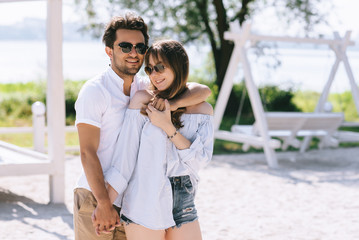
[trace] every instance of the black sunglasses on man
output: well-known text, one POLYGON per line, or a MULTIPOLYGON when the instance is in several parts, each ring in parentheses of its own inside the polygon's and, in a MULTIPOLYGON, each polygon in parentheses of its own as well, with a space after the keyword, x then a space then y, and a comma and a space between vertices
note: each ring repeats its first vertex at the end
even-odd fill
POLYGON ((142 55, 146 53, 146 52, 149 47, 143 43, 139 43, 135 45, 132 44, 128 42, 122 42, 117 45, 120 47, 121 47, 123 53, 130 53, 131 51, 134 46, 137 53, 142 55))

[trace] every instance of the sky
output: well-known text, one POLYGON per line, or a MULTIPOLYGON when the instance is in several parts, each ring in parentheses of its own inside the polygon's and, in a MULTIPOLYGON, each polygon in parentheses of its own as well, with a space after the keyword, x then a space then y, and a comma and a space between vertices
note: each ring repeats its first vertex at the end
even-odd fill
MULTIPOLYGON (((330 26, 323 26, 322 28, 318 28, 321 33, 326 34, 330 34, 333 30, 339 31, 342 35, 347 30, 352 30, 352 39, 359 40, 359 18, 358 14, 359 4, 359 0, 323 0, 324 3, 333 2, 334 8, 326 10, 330 12, 329 23, 330 26)), ((0 3, 0 25, 10 25, 21 21, 27 17, 46 19, 46 0, 38 0, 36 1, 24 1, 8 3, 9 2, 0 3)), ((271 24, 270 15, 274 12, 268 11, 262 13, 253 24, 255 24, 254 28, 259 29, 259 31, 266 31, 273 32, 276 28, 276 21, 271 24), (262 24, 264 18, 266 23, 267 24, 262 24), (270 26, 273 26, 272 30, 270 26)), ((63 0, 63 22, 74 22, 79 21, 81 14, 77 14, 74 4, 74 0, 63 0)), ((295 29, 292 31, 295 33, 295 29)), ((292 32, 286 32, 290 34, 292 32)))
MULTIPOLYGON (((10 2, 0 3, 0 25, 10 25, 15 23, 20 22, 25 18, 29 17, 32 18, 36 18, 45 19, 46 15, 47 7, 46 0, 37 0, 33 1, 28 1, 10 2)), ((73 0, 63 0, 63 19, 65 22, 69 22, 78 20, 78 14, 75 14, 75 10, 72 3, 75 1, 73 0)))

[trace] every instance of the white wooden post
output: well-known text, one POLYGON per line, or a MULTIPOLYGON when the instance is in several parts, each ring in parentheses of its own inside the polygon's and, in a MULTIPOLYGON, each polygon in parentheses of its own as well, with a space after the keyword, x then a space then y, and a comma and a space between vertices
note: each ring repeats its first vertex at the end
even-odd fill
MULTIPOLYGON (((245 44, 245 40, 240 43, 238 39, 234 47, 223 81, 220 92, 219 93, 214 111, 214 127, 215 131, 219 129, 228 101, 233 85, 234 80, 233 78, 237 73, 240 60, 240 48, 242 44, 245 44)), ((235 24, 231 24, 230 28, 232 32, 240 32, 239 26, 235 24)), ((227 36, 232 33, 228 32, 225 32, 224 39, 235 41, 227 36)))
MULTIPOLYGON (((345 38, 341 38, 338 32, 334 32, 334 39, 340 42, 330 45, 330 48, 335 52, 336 58, 335 62, 332 68, 330 73, 329 78, 322 92, 319 100, 316 107, 315 112, 323 112, 323 108, 325 103, 326 102, 329 95, 330 89, 339 65, 342 60, 346 66, 345 62, 348 62, 346 56, 346 52, 347 46, 351 44, 350 38, 351 32, 347 31, 344 37, 345 38)), ((355 103, 358 99, 358 105, 359 103, 359 98, 357 99, 356 98, 358 94, 358 92, 357 94, 358 88, 355 84, 354 78, 351 71, 349 64, 348 63, 346 68, 349 79, 352 89, 353 97, 355 101, 355 103)), ((357 111, 359 114, 359 109, 357 106, 357 111)))
MULTIPOLYGON (((336 56, 336 60, 332 68, 330 73, 329 78, 322 92, 314 112, 324 112, 324 107, 329 95, 330 89, 339 65, 342 60, 347 74, 351 88, 352 95, 358 114, 359 112, 359 90, 354 78, 346 53, 348 45, 354 44, 350 41, 351 31, 347 31, 344 37, 341 38, 338 32, 334 32, 334 37, 336 41, 341 41, 336 44, 331 44, 330 47, 334 51, 336 56)), ((300 150, 303 154, 308 147, 312 138, 312 137, 308 136, 304 138, 300 150)))
POLYGON ((235 45, 225 76, 222 85, 221 90, 218 96, 216 104, 214 111, 214 130, 218 130, 220 126, 225 110, 228 101, 233 85, 233 80, 234 82, 233 76, 235 76, 237 71, 238 71, 239 55, 239 50, 240 46, 239 45, 235 45))
MULTIPOLYGON (((331 69, 329 76, 329 78, 324 87, 317 104, 315 109, 314 112, 323 112, 324 109, 323 109, 326 102, 328 98, 332 84, 334 79, 340 63, 342 59, 341 58, 341 52, 340 54, 341 49, 338 46, 338 44, 333 44, 328 46, 335 52, 336 58, 336 59, 331 69)), ((312 140, 312 136, 305 136, 303 140, 300 147, 300 152, 303 153, 307 150, 312 140)), ((338 32, 334 32, 334 38, 339 41, 340 39, 338 32)))
POLYGON ((341 57, 347 73, 347 75, 349 79, 352 94, 357 111, 358 115, 359 113, 359 89, 357 84, 354 79, 354 76, 351 69, 348 58, 347 59, 346 49, 350 42, 350 38, 351 32, 349 31, 347 31, 345 36, 344 39, 344 43, 342 48, 341 57))
POLYGON ((272 168, 276 168, 278 167, 276 154, 273 148, 271 147, 270 138, 268 134, 267 125, 262 104, 257 88, 254 84, 249 62, 246 55, 245 46, 249 39, 250 33, 250 24, 245 24, 243 28, 240 28, 238 22, 233 22, 230 26, 231 32, 225 32, 225 39, 234 41, 235 45, 224 79, 217 101, 214 113, 214 123, 215 131, 219 129, 220 124, 233 86, 234 77, 238 70, 238 64, 242 63, 244 73, 244 77, 251 104, 259 130, 262 141, 264 151, 268 165, 272 168), (240 34, 240 38, 236 37, 240 34))
POLYGON ((65 199, 64 163, 65 157, 65 109, 64 86, 62 66, 62 0, 47 0, 47 70, 48 74, 47 83, 47 114, 48 136, 48 152, 49 160, 53 163, 54 173, 50 177, 50 201, 54 203, 64 203, 65 199))
POLYGON ((32 115, 33 125, 33 134, 34 150, 40 152, 44 153, 45 151, 45 114, 46 108, 44 104, 44 103, 38 101, 34 103, 33 103, 31 108, 33 116, 32 115))
POLYGON ((242 46, 240 55, 241 57, 241 61, 243 65, 245 80, 246 85, 252 108, 255 117, 256 125, 263 140, 263 148, 266 158, 268 165, 272 168, 277 168, 278 166, 277 158, 274 149, 270 145, 270 138, 268 132, 268 128, 266 118, 264 114, 264 110, 263 107, 258 90, 254 82, 252 77, 250 65, 247 57, 245 48, 242 46))

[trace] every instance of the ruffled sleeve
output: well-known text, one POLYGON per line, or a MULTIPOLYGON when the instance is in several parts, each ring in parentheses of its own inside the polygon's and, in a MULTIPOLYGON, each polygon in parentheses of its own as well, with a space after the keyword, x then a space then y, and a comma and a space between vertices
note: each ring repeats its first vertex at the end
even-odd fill
POLYGON ((112 159, 111 168, 105 172, 105 179, 118 193, 120 198, 127 187, 129 181, 131 177, 136 164, 138 154, 138 150, 140 145, 140 141, 142 129, 148 118, 141 114, 139 109, 127 109, 124 122, 120 133, 116 143, 114 153, 112 159))
POLYGON ((194 139, 190 147, 191 148, 181 150, 177 149, 177 152, 181 161, 185 163, 196 176, 197 172, 211 161, 213 152, 214 135, 213 120, 213 116, 207 116, 203 121, 199 123, 199 126, 194 136, 194 139))

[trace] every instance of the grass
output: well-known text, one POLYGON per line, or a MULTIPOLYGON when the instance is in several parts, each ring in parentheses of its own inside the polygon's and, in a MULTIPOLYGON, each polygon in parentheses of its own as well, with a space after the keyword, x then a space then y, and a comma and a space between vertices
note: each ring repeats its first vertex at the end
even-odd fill
MULTIPOLYGON (((15 133, 13 134, 0 134, 0 140, 3 141, 22 147, 27 148, 33 148, 34 145, 33 140, 33 134, 31 133, 15 133)), ((77 132, 66 132, 65 137, 65 145, 68 146, 78 146, 79 142, 77 132)), ((45 137, 45 146, 47 146, 47 134, 45 137)))

